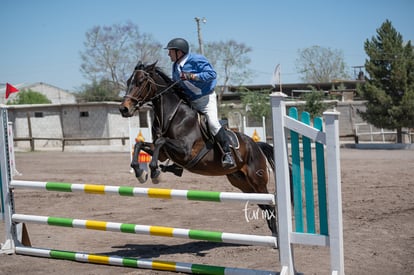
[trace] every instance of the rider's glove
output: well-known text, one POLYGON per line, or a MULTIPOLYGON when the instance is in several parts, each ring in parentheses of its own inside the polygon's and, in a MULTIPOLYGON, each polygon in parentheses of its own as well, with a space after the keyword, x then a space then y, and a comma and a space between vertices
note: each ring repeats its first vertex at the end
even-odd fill
POLYGON ((197 75, 192 73, 188 73, 182 72, 180 76, 181 79, 184 80, 191 80, 195 81, 199 79, 198 78, 197 75))

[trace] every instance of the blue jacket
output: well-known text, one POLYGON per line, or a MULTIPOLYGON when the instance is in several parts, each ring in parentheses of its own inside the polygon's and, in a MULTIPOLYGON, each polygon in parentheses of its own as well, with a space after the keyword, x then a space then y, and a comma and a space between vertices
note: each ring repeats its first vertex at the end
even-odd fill
POLYGON ((187 73, 191 73, 196 75, 196 80, 187 80, 179 82, 183 89, 185 93, 191 101, 199 98, 213 92, 217 82, 216 78, 217 74, 207 59, 203 55, 188 53, 180 63, 173 63, 172 75, 173 81, 181 80, 180 79, 181 72, 187 73))

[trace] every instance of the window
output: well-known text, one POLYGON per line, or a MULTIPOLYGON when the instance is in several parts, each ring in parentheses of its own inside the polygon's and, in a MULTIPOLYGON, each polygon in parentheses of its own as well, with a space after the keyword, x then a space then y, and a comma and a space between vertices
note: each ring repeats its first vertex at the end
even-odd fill
POLYGON ((34 117, 39 118, 45 117, 44 116, 43 112, 34 112, 34 117))
POLYGON ((147 112, 139 112, 139 122, 140 127, 147 128, 149 127, 147 119, 147 112))
POLYGON ((87 111, 81 111, 80 113, 80 117, 89 117, 89 112, 87 111))

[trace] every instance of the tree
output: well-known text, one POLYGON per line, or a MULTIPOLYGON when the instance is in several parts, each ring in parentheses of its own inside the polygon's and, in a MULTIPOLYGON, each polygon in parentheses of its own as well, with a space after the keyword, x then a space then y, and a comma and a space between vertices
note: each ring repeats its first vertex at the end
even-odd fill
POLYGON ((93 102, 112 101, 116 101, 120 100, 119 93, 115 86, 114 88, 114 82, 104 79, 98 82, 94 80, 92 84, 87 84, 83 86, 83 92, 78 93, 77 98, 78 102, 93 102))
POLYGON ((115 24, 111 26, 95 26, 86 33, 86 39, 84 43, 85 50, 80 53, 82 61, 81 67, 81 71, 85 77, 95 84, 103 80, 113 81, 113 86, 117 93, 121 90, 125 89, 126 82, 137 62, 152 63, 158 60, 161 65, 165 63, 166 58, 162 50, 162 45, 154 40, 150 34, 142 34, 139 30, 138 26, 128 21, 126 24, 115 24))
POLYGON ((243 90, 245 91, 240 91, 241 93, 241 100, 246 109, 256 120, 261 121, 262 117, 270 117, 271 110, 268 91, 255 91, 243 90))
POLYGON ((223 95, 229 85, 240 85, 245 81, 249 79, 251 72, 246 66, 252 61, 247 55, 253 50, 243 43, 239 43, 233 40, 208 43, 205 48, 206 55, 214 67, 218 74, 218 84, 223 87, 218 92, 218 100, 220 104, 223 95))
POLYGON ((365 63, 365 68, 369 75, 368 79, 364 85, 359 87, 358 91, 363 98, 367 100, 366 107, 366 111, 361 111, 360 114, 363 119, 378 128, 393 129, 397 129, 397 143, 402 143, 402 128, 407 127, 414 128, 414 52, 410 41, 404 44, 402 35, 396 31, 389 20, 386 20, 377 31, 377 35, 364 43, 364 48, 368 58, 365 63))
POLYGON ((350 78, 349 74, 346 70, 346 64, 344 60, 343 53, 341 50, 334 50, 329 48, 325 48, 318 46, 312 46, 312 47, 299 50, 298 52, 299 56, 296 60, 296 66, 300 74, 302 74, 302 80, 305 82, 311 83, 330 82, 334 80, 343 79, 348 79, 350 78))
POLYGON ((324 93, 323 91, 319 91, 313 87, 311 87, 312 91, 309 93, 305 93, 303 96, 303 100, 305 100, 305 104, 302 106, 300 106, 301 111, 305 111, 309 113, 312 119, 313 118, 322 116, 323 112, 328 108, 328 104, 327 104, 323 102, 324 98, 324 93))
POLYGON ((17 93, 17 94, 16 98, 12 101, 8 103, 9 105, 30 104, 50 104, 51 102, 46 96, 38 92, 34 91, 30 89, 26 89, 28 90, 23 90, 17 93))

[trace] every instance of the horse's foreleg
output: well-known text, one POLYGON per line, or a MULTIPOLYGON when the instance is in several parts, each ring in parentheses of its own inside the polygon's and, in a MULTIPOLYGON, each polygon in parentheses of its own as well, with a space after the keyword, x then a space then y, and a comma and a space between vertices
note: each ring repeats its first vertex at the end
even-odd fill
POLYGON ((146 170, 140 168, 139 158, 139 154, 141 150, 141 146, 144 144, 141 142, 136 142, 135 146, 134 144, 134 148, 133 157, 130 166, 134 171, 136 177, 140 183, 144 183, 147 181, 148 175, 147 171, 144 171, 146 170))
POLYGON ((158 177, 160 173, 159 169, 158 168, 158 163, 160 151, 162 147, 165 143, 166 142, 165 138, 159 137, 161 138, 156 139, 153 150, 152 158, 149 164, 149 166, 151 170, 151 178, 153 179, 158 177))

